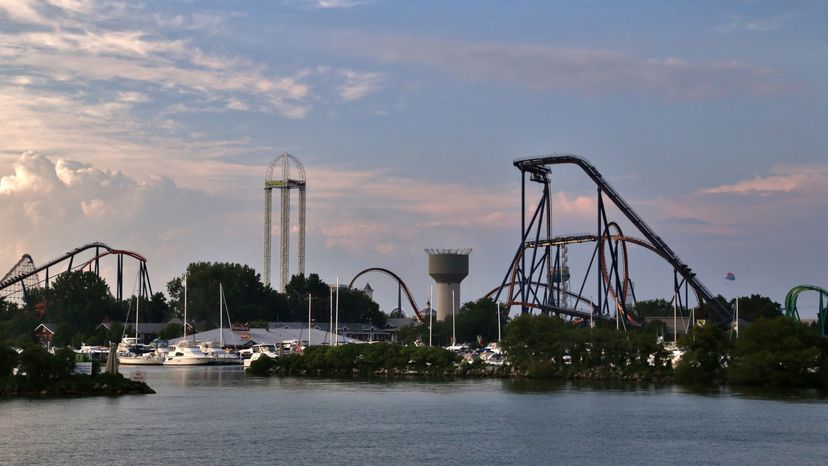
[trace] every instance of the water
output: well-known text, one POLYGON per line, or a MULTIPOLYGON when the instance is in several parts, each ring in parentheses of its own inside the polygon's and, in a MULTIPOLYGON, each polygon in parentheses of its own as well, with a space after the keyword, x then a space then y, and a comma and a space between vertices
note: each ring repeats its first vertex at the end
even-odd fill
MULTIPOLYGON (((147 382, 159 393, 154 395, 72 399, 0 401, 0 464, 124 464, 191 464, 212 465, 255 463, 292 464, 439 464, 444 465, 503 464, 640 464, 673 463, 696 464, 825 464, 828 453, 825 438, 828 403, 820 393, 807 391, 694 393, 679 387, 617 387, 490 380, 467 380, 451 382, 370 382, 288 378, 257 378, 245 376, 240 368, 157 368, 142 368, 147 382)), ((122 368, 126 375, 137 369, 122 368)))

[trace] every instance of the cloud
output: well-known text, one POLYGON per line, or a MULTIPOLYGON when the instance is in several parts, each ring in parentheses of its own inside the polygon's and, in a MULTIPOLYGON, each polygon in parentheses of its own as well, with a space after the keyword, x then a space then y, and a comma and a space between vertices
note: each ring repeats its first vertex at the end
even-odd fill
POLYGON ((380 89, 385 76, 383 73, 371 72, 359 72, 352 70, 341 70, 340 73, 346 81, 339 87, 339 92, 342 99, 347 102, 358 100, 380 89))
POLYGON ((474 80, 491 80, 507 82, 540 92, 549 91, 575 92, 587 96, 629 91, 654 93, 670 99, 702 99, 741 94, 762 95, 786 91, 790 86, 785 84, 776 69, 739 61, 695 61, 674 57, 653 58, 637 56, 629 52, 609 49, 578 48, 521 43, 478 43, 400 36, 373 37, 369 38, 351 36, 348 40, 340 38, 334 46, 388 63, 399 63, 431 67, 474 80))
POLYGON ((93 241, 103 241, 114 247, 135 250, 148 256, 155 267, 166 275, 180 267, 181 256, 161 254, 168 250, 184 252, 194 247, 189 243, 216 244, 215 233, 232 210, 233 200, 179 187, 169 178, 161 177, 133 178, 123 173, 64 158, 54 161, 36 152, 28 151, 19 156, 13 165, 13 172, 0 177, 0 215, 4 220, 0 228, 0 233, 5 239, 0 248, 0 265, 12 266, 23 253, 31 253, 39 265, 68 249, 93 241))
MULTIPOLYGON (((203 99, 224 99, 230 104, 240 93, 261 103, 259 108, 278 113, 283 117, 293 119, 304 118, 310 110, 308 85, 301 81, 300 74, 280 76, 263 66, 238 57, 210 54, 184 40, 163 39, 163 31, 132 29, 120 30, 114 29, 98 17, 97 4, 68 1, 54 2, 48 9, 38 3, 22 2, 20 10, 3 0, 0 7, 10 20, 19 23, 25 30, 0 34, 0 54, 6 67, 15 67, 44 78, 53 76, 52 83, 71 81, 80 85, 93 81, 119 82, 123 85, 140 81, 152 86, 156 93, 175 93, 203 99), (62 21, 48 19, 42 13, 51 8, 49 18, 57 18, 62 21), (33 24, 38 27, 26 30, 26 26, 33 24)), ((207 14, 206 18, 194 17, 198 24, 214 24, 207 14)))
POLYGON ((366 4, 367 2, 363 0, 313 0, 310 2, 312 7, 320 9, 347 9, 352 8, 366 4))
MULTIPOLYGON (((520 214, 518 204, 519 190, 511 185, 436 182, 425 179, 403 176, 384 170, 368 170, 306 166, 308 177, 308 210, 314 218, 307 220, 318 227, 327 248, 343 248, 352 253, 372 251, 378 254, 388 254, 451 240, 458 243, 485 235, 519 230, 520 214), (397 248, 388 248, 393 243, 397 248)), ((597 205, 594 196, 575 196, 559 192, 553 194, 553 208, 556 221, 568 225, 592 225, 597 205)))
POLYGON ((766 32, 780 30, 786 27, 789 22, 798 15, 789 13, 762 18, 749 18, 743 15, 732 15, 727 18, 727 22, 716 28, 717 31, 724 33, 736 31, 766 32))
POLYGON ((746 195, 753 194, 766 195, 774 193, 788 193, 813 189, 820 186, 828 186, 828 176, 824 170, 798 167, 794 168, 792 172, 778 175, 756 176, 752 179, 702 190, 706 194, 731 194, 746 195))

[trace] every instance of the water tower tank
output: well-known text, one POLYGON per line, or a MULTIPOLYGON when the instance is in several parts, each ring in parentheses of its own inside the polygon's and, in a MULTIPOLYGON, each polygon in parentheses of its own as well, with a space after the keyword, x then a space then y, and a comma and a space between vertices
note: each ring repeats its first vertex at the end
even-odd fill
POLYGON ((469 255, 472 249, 425 249, 429 256, 428 263, 428 273, 434 280, 436 284, 436 298, 433 304, 438 321, 451 317, 453 309, 460 311, 460 282, 468 275, 469 265, 469 255))

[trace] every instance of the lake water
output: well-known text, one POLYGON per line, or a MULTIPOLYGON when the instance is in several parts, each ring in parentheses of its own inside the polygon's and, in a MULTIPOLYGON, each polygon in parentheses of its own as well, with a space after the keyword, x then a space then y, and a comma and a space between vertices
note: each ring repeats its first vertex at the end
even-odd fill
MULTIPOLYGON (((813 391, 774 392, 739 392, 731 390, 697 394, 680 387, 618 387, 492 380, 368 382, 293 378, 257 378, 246 376, 240 368, 201 367, 183 368, 141 368, 157 395, 100 398, 0 401, 0 464, 124 464, 222 465, 227 464, 436 464, 455 465, 500 464, 825 464, 828 460, 828 397, 813 391)), ((122 367, 122 373, 131 374, 135 369, 122 367)))

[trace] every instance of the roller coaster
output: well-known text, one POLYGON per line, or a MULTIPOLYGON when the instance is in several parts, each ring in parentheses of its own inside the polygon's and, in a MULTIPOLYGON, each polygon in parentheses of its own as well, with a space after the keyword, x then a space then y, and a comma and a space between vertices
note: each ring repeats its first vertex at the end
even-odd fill
POLYGON ((673 299, 676 306, 685 312, 689 311, 691 290, 698 305, 707 304, 713 314, 709 318, 721 325, 728 325, 732 318, 729 309, 716 300, 695 274, 633 209, 604 178, 596 168, 584 158, 573 154, 554 154, 515 160, 514 165, 521 172, 521 241, 500 286, 487 294, 499 302, 504 294, 506 310, 517 305, 524 314, 536 309, 542 313, 566 316, 573 319, 619 319, 623 322, 637 324, 633 312, 635 293, 629 274, 628 244, 639 246, 654 252, 673 268, 673 299), (572 164, 582 169, 597 187, 597 234, 552 237, 552 203, 550 193, 550 165, 572 164), (562 253, 569 244, 596 243, 583 280, 577 292, 570 291, 563 286, 563 276, 567 272, 562 265, 562 253), (606 197, 645 238, 639 238, 625 235, 618 224, 608 218, 605 202, 606 197), (541 192, 533 213, 528 215, 529 200, 527 190, 527 181, 541 184, 541 192), (597 300, 586 299, 584 293, 593 266, 596 270, 597 300))
POLYGON ((349 283, 348 288, 352 288, 358 278, 368 273, 377 272, 389 276, 397 282, 401 292, 405 294, 406 298, 411 306, 415 315, 417 320, 422 322, 423 320, 422 316, 419 311, 419 309, 410 290, 403 280, 396 274, 388 269, 377 267, 373 267, 361 271, 355 275, 349 283))
POLYGON ((826 336, 826 324, 828 324, 828 290, 812 285, 800 285, 791 289, 786 296, 785 301, 785 306, 786 316, 799 321, 800 317, 797 305, 799 297, 802 293, 809 291, 817 292, 819 296, 818 317, 817 323, 820 335, 826 336))
POLYGON ((140 292, 145 296, 152 296, 152 289, 147 268, 145 257, 135 252, 121 249, 114 249, 101 242, 93 242, 76 248, 41 266, 35 266, 32 256, 25 254, 0 281, 0 298, 20 304, 24 304, 29 293, 33 289, 42 287, 48 289, 51 283, 57 275, 68 271, 85 270, 99 274, 101 259, 111 256, 116 258, 116 298, 122 301, 124 280, 123 276, 124 262, 125 258, 131 258, 138 262, 139 271, 138 284, 140 292))

